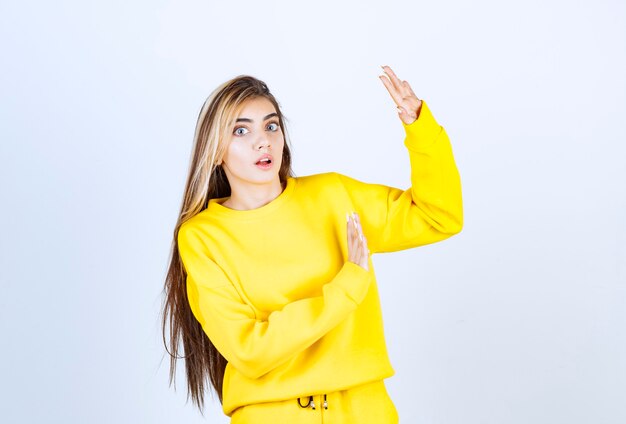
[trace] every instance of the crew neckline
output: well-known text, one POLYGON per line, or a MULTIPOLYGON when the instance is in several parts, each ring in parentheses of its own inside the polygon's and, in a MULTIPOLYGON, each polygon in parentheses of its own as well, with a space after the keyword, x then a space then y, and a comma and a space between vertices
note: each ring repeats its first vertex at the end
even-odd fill
POLYGON ((209 199, 208 205, 205 211, 211 214, 239 219, 243 218, 247 219, 262 216, 275 210, 287 201, 297 185, 297 178, 289 176, 286 181, 286 185, 283 191, 278 196, 268 203, 258 208, 247 210, 240 210, 232 209, 222 205, 221 202, 225 201, 228 197, 215 198, 209 199))

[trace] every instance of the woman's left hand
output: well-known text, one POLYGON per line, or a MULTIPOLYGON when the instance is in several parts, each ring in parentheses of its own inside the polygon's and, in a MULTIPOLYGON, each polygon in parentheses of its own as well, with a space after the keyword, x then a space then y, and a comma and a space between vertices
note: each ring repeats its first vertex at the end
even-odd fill
POLYGON ((389 66, 382 66, 385 75, 380 75, 379 77, 387 89, 397 106, 400 119, 407 125, 413 123, 417 118, 421 109, 422 102, 415 94, 407 81, 401 81, 389 66))

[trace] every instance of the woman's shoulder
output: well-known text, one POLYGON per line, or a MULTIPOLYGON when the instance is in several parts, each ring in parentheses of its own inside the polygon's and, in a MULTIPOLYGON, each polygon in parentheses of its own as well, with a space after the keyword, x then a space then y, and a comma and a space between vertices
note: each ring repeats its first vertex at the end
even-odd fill
POLYGON ((207 232, 210 228, 216 224, 214 217, 210 214, 208 210, 205 208, 188 219, 181 224, 179 228, 179 234, 184 232, 189 233, 203 234, 207 232))
POLYGON ((300 186, 300 182, 305 183, 301 185, 307 184, 311 186, 315 186, 345 190, 343 189, 350 189, 354 186, 358 186, 364 183, 369 184, 365 181, 344 173, 333 171, 320 173, 297 178, 300 186))
POLYGON ((340 178, 344 175, 334 171, 325 172, 295 177, 299 185, 320 186, 326 187, 330 184, 331 186, 340 182, 340 178))
POLYGON ((329 171, 297 177, 293 177, 296 179, 297 192, 301 195, 307 193, 322 193, 326 195, 332 194, 339 190, 343 191, 343 185, 341 181, 343 175, 334 171, 329 171))

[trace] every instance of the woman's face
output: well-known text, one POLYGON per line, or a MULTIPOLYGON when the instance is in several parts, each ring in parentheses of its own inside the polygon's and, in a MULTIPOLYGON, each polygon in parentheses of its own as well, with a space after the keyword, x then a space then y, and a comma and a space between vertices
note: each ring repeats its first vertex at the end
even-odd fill
POLYGON ((284 142, 283 134, 274 105, 267 98, 259 97, 244 102, 240 112, 231 128, 230 140, 226 140, 228 145, 222 160, 222 166, 225 172, 232 190, 243 185, 273 183, 279 180, 278 173, 281 167, 284 142), (258 164, 259 159, 267 154, 271 155, 271 162, 258 164))

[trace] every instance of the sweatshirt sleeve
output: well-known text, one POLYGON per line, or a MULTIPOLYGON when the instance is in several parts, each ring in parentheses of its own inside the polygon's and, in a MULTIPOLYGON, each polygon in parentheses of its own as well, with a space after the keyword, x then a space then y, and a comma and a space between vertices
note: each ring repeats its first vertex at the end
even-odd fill
POLYGON ((287 361, 312 344, 344 320, 364 299, 371 281, 371 274, 355 263, 347 261, 333 279, 322 287, 322 295, 301 299, 287 304, 282 309, 271 312, 266 320, 257 319, 254 309, 246 303, 220 266, 208 256, 206 247, 199 232, 184 225, 179 229, 178 240, 179 251, 187 276, 186 283, 188 299, 192 312, 213 344, 233 367, 250 379, 258 378, 287 361))
POLYGON ((417 120, 408 125, 402 122, 406 135, 404 142, 409 154, 411 170, 411 187, 405 190, 378 184, 365 183, 341 174, 336 174, 347 191, 360 217, 364 233, 368 241, 368 247, 371 253, 391 252, 415 247, 440 241, 460 232, 463 226, 463 212, 460 176, 454 160, 451 144, 445 129, 436 122, 426 102, 422 101, 421 111, 417 120))

